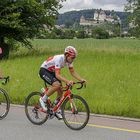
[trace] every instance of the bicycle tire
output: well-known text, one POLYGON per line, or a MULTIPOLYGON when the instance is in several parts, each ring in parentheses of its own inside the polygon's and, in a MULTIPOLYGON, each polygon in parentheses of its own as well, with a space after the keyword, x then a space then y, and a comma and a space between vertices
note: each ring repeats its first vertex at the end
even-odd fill
POLYGON ((36 125, 40 125, 46 122, 48 118, 48 117, 47 113, 41 112, 40 113, 39 109, 36 109, 36 105, 37 106, 41 108, 39 101, 40 96, 41 98, 41 93, 39 92, 33 92, 29 94, 25 101, 25 113, 30 122, 31 122, 36 125), (39 121, 39 115, 38 117, 39 114, 42 116, 44 117, 39 121), (36 118, 31 118, 33 117, 30 115, 32 115, 36 118), (33 99, 34 97, 34 101, 33 99), (31 113, 30 111, 31 109, 31 113))
POLYGON ((84 128, 87 124, 89 120, 90 112, 88 105, 84 99, 80 96, 72 94, 71 96, 71 100, 72 99, 74 104, 76 107, 76 112, 72 113, 71 108, 70 101, 69 103, 69 98, 66 98, 62 106, 62 114, 64 122, 67 126, 68 127, 73 130, 80 130, 84 128), (72 114, 76 119, 73 121, 71 121, 71 120, 67 118, 67 116, 72 118, 72 114), (84 119, 82 123, 82 119, 80 120, 77 119, 77 117, 79 114, 79 117, 83 117, 84 119))
POLYGON ((0 88, 0 120, 4 119, 7 115, 9 111, 10 107, 10 100, 8 95, 6 91, 0 88))

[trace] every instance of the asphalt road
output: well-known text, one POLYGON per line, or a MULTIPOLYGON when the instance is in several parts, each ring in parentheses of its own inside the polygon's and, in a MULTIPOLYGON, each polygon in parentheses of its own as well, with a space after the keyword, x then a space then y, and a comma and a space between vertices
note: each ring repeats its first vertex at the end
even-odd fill
POLYGON ((53 119, 48 121, 44 124, 40 126, 33 125, 32 123, 28 121, 24 112, 24 108, 22 107, 11 107, 8 115, 5 119, 1 120, 0 121, 0 140, 140 140, 140 122, 136 122, 125 120, 112 119, 92 116, 90 118, 89 124, 83 129, 79 131, 75 131, 68 128, 63 122, 64 121, 58 121, 57 119, 53 119))

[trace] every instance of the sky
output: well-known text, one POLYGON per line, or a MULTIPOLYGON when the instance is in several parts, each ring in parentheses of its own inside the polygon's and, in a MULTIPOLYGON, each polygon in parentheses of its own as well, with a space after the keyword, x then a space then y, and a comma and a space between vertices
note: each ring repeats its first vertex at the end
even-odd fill
POLYGON ((69 11, 76 10, 91 9, 100 9, 100 8, 104 10, 111 10, 120 11, 124 11, 124 6, 127 2, 127 0, 67 0, 64 2, 62 2, 63 7, 59 10, 59 13, 63 13, 69 11))

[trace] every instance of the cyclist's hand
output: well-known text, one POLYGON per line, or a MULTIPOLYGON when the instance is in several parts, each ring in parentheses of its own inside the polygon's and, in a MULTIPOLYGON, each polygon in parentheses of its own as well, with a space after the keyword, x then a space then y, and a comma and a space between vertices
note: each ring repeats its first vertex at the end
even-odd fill
POLYGON ((72 86, 74 82, 72 81, 68 81, 67 84, 68 86, 72 86))
POLYGON ((82 79, 81 82, 83 83, 84 87, 86 87, 87 81, 84 79, 82 79))

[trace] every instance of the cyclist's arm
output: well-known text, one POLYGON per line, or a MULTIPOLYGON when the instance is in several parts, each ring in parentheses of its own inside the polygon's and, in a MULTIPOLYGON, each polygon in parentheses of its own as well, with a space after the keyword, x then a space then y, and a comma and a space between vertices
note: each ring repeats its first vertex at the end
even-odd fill
POLYGON ((69 70, 72 76, 78 80, 80 81, 84 81, 83 80, 78 73, 76 73, 73 67, 69 67, 69 70))

